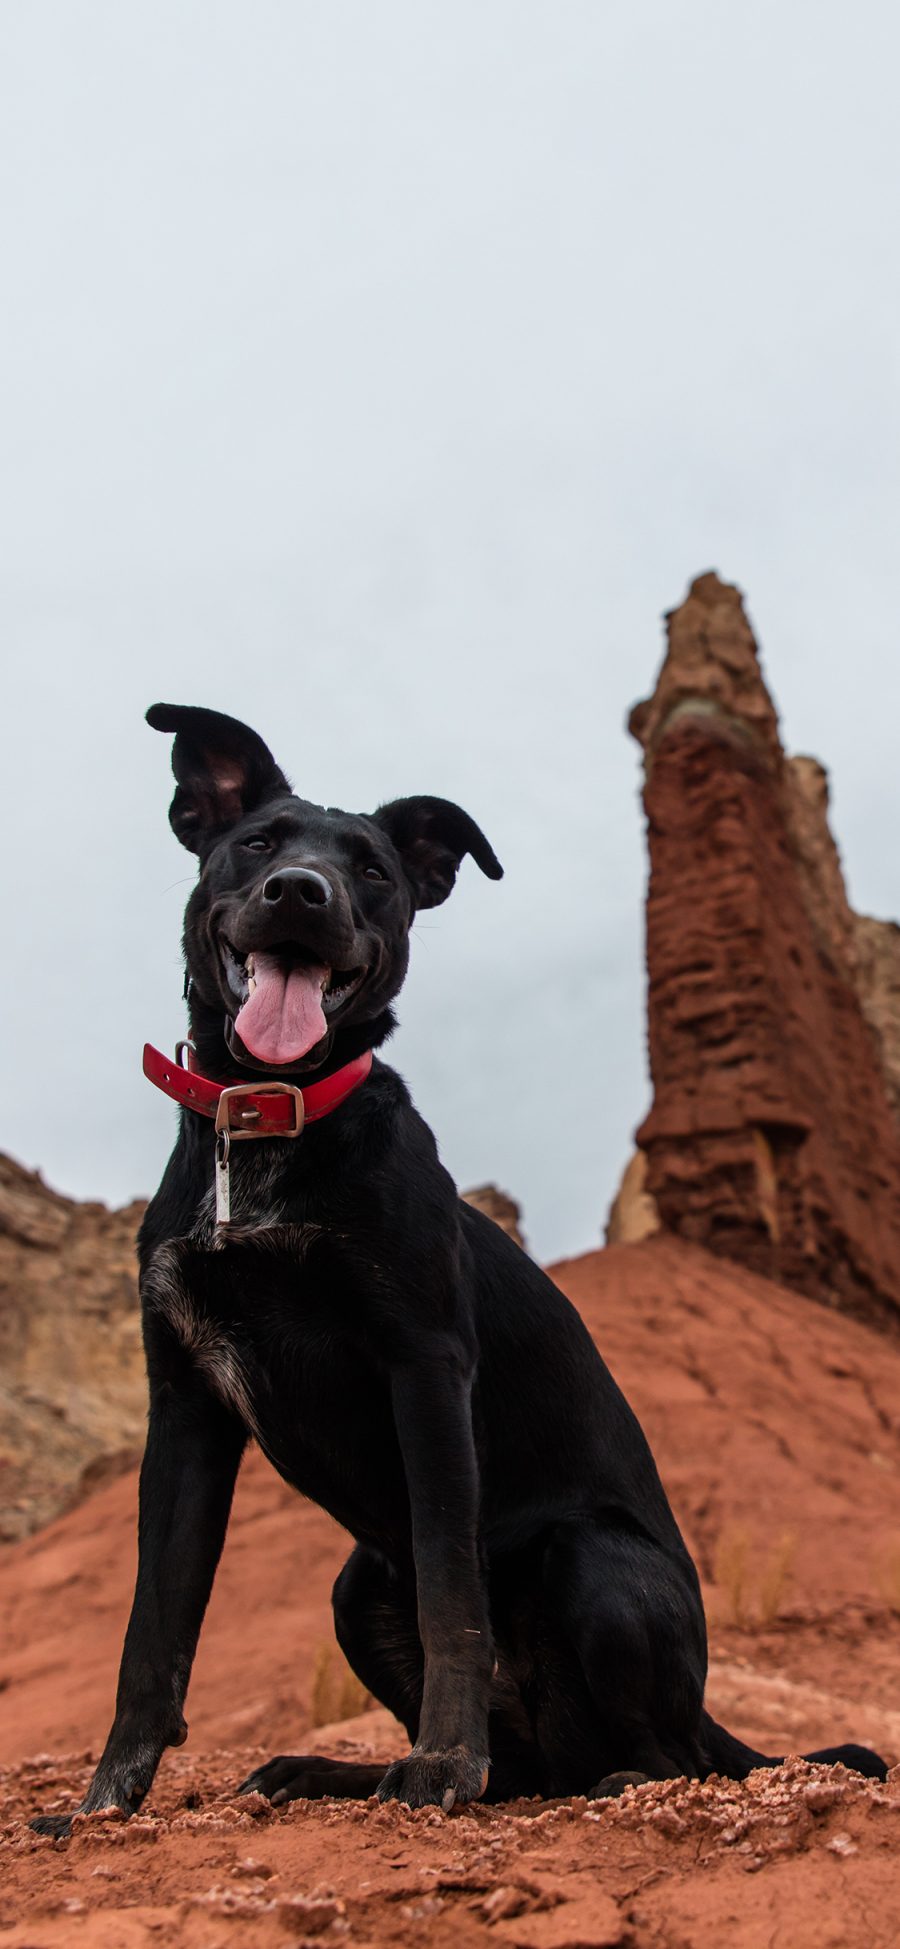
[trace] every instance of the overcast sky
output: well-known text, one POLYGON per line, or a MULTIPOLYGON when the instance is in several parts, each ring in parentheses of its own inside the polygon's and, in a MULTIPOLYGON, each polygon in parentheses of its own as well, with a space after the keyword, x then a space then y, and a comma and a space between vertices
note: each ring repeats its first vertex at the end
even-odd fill
POLYGON ((900 525, 899 19, 894 5, 826 0, 442 0, 7 1, 0 17, 2 376, 0 531, 3 560, 6 1026, 0 1143, 66 1191, 118 1201, 156 1186, 176 1113, 139 1075, 143 1040, 168 1048, 182 1031, 179 922, 194 863, 168 832, 169 743, 141 723, 153 699, 214 705, 258 727, 302 794, 357 810, 409 791, 457 798, 482 824, 507 870, 499 887, 466 862, 452 900, 420 921, 393 1054, 460 1181, 496 1180, 521 1199, 530 1244, 544 1258, 594 1243, 646 1101, 642 945, 645 866, 637 749, 623 731, 628 706, 650 689, 663 647, 659 617, 711 565, 745 588, 789 744, 827 762, 853 902, 883 916, 897 913, 900 525))

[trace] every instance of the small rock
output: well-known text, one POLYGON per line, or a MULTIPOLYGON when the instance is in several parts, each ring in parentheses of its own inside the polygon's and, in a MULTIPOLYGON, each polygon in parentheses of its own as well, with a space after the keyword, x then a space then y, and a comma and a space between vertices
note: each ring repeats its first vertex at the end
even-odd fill
POLYGON ((847 1833, 839 1832, 831 1837, 826 1844, 827 1849, 837 1855, 843 1857, 855 1855, 859 1851, 857 1845, 847 1833))

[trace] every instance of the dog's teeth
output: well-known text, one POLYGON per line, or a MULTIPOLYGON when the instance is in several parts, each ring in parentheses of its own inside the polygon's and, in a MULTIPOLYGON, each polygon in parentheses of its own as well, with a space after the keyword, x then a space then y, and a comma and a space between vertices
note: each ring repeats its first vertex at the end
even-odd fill
POLYGON ((256 981, 253 977, 248 975, 247 987, 248 991, 248 996, 253 994, 255 992, 257 985, 256 981))

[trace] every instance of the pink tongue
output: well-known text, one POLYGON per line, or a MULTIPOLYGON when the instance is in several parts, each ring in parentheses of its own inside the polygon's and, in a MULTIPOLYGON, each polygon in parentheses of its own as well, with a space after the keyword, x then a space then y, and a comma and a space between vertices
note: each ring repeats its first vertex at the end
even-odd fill
POLYGON ((268 1063, 286 1063, 303 1057, 326 1033, 326 1023, 322 1005, 323 979, 327 972, 322 968, 293 968, 286 972, 274 956, 256 952, 253 959, 256 988, 236 1016, 236 1028, 247 1050, 259 1060, 268 1063))

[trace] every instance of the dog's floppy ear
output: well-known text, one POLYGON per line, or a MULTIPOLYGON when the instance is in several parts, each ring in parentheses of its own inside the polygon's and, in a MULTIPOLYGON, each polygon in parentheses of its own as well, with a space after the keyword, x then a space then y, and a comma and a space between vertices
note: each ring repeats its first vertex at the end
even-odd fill
POLYGON ((398 800, 381 807, 374 815, 374 820, 389 837, 400 857, 412 890, 417 910, 442 904, 452 891, 460 862, 469 853, 485 875, 494 880, 502 878, 503 870, 485 836, 471 817, 456 804, 439 798, 420 796, 398 800))
POLYGON ((178 785, 168 815, 174 832, 183 845, 197 854, 248 812, 271 797, 292 790, 261 737, 237 719, 202 708, 155 704, 145 714, 153 729, 176 734, 171 765, 178 785))

